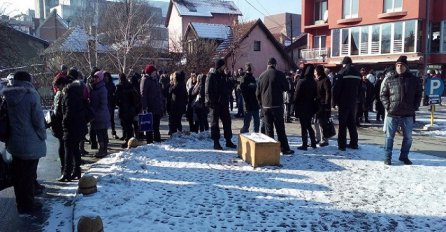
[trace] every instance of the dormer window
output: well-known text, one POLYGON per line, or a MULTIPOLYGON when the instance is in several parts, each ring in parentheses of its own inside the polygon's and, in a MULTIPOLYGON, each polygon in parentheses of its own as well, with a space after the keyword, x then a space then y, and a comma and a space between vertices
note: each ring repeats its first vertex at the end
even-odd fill
POLYGON ((384 13, 398 12, 402 11, 403 0, 384 0, 384 13))
POLYGON ((359 0, 343 0, 343 19, 356 18, 358 18, 359 2, 359 0))

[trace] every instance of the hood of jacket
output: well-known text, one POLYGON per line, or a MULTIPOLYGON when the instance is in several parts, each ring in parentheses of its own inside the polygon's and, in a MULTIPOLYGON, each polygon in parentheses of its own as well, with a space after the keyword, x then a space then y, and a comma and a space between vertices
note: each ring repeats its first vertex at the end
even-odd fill
POLYGON ((5 97, 9 105, 11 106, 19 104, 22 101, 26 94, 31 93, 36 91, 32 83, 25 81, 14 80, 14 85, 2 89, 2 93, 5 97))

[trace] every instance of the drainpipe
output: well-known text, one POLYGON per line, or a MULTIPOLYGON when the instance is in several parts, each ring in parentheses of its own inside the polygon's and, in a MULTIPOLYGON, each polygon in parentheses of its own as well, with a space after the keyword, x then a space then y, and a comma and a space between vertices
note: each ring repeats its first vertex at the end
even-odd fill
POLYGON ((426 15, 425 13, 426 21, 426 28, 425 39, 426 45, 425 43, 424 60, 424 71, 423 75, 425 75, 427 72, 427 58, 429 46, 429 41, 430 37, 429 32, 430 34, 430 20, 429 16, 430 10, 430 0, 426 0, 426 15))

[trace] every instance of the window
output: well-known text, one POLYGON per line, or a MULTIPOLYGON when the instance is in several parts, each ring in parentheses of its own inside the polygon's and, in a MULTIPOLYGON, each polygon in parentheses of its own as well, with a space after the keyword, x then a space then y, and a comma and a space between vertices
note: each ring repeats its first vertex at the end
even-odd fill
POLYGON ((324 35, 322 36, 314 36, 313 44, 313 48, 316 49, 325 49, 326 47, 326 36, 324 35))
POLYGON ((261 51, 261 41, 254 41, 254 51, 261 51))
MULTIPOLYGON (((417 28, 418 22, 415 20, 408 21, 382 24, 377 24, 369 26, 356 27, 337 29, 333 29, 331 34, 332 38, 331 51, 331 57, 335 57, 351 55, 368 55, 393 54, 415 52, 421 48, 419 44, 421 40, 417 37, 417 28)), ((439 38, 441 48, 439 48, 441 51, 446 53, 446 35, 439 38)), ((441 22, 442 34, 443 36, 443 31, 446 32, 446 20, 441 22)), ((313 45, 316 47, 316 40, 313 45)))
POLYGON ((346 29, 341 29, 341 56, 344 56, 349 55, 349 30, 348 28, 346 29))
POLYGON ((402 11, 402 8, 403 0, 384 0, 384 13, 395 12, 402 11))
POLYGON ((359 1, 360 0, 343 0, 343 18, 345 19, 352 18, 356 18, 358 17, 359 1))
POLYGON ((386 54, 391 52, 391 24, 389 23, 385 24, 382 24, 381 30, 381 54, 386 54))
POLYGON ((324 17, 327 11, 328 1, 326 0, 316 0, 315 5, 315 24, 319 21, 325 22, 325 21, 324 17))
POLYGON ((361 28, 361 36, 360 53, 362 55, 364 55, 369 53, 369 27, 367 26, 361 28))
POLYGON ((430 52, 433 53, 439 53, 440 51, 440 29, 441 31, 440 23, 431 23, 430 28, 431 26, 430 45, 430 52))
POLYGON ((372 32, 371 37, 371 49, 370 53, 373 54, 379 54, 380 52, 380 30, 381 26, 379 25, 374 25, 371 27, 372 32))
POLYGON ((399 53, 403 52, 403 22, 398 22, 394 24, 393 37, 393 53, 399 53))
POLYGON ((351 28, 350 48, 350 54, 353 55, 359 55, 359 48, 360 44, 359 40, 360 32, 360 28, 358 27, 354 27, 356 28, 351 28))
POLYGON ((332 34, 331 43, 332 41, 331 50, 331 55, 332 57, 336 57, 340 56, 339 52, 340 38, 340 30, 338 29, 334 29, 332 30, 332 34))

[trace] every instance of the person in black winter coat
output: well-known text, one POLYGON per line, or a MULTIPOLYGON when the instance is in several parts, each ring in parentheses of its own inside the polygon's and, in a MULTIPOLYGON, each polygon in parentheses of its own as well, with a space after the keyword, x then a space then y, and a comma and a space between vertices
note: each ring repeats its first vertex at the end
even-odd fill
POLYGON ((317 85, 314 79, 314 67, 311 63, 304 66, 304 77, 297 82, 293 99, 295 112, 296 115, 299 119, 301 126, 301 133, 303 144, 297 148, 300 150, 307 150, 308 144, 308 134, 311 142, 311 147, 316 148, 316 144, 315 135, 314 131, 311 125, 311 120, 316 111, 317 107, 316 99, 317 95, 317 85))
POLYGON ((124 73, 120 73, 119 76, 120 83, 116 86, 115 101, 118 108, 118 114, 121 121, 121 125, 123 130, 123 134, 125 137, 125 141, 122 145, 123 148, 127 147, 128 140, 134 136, 134 131, 132 125, 134 117, 138 114, 139 110, 138 108, 139 102, 139 94, 133 87, 129 81, 124 73))
POLYGON ((372 83, 368 80, 366 76, 363 76, 361 86, 362 90, 361 94, 364 94, 360 97, 364 99, 363 100, 362 105, 360 105, 361 109, 357 111, 362 113, 359 113, 358 118, 358 122, 361 121, 362 123, 362 117, 364 117, 364 122, 366 123, 370 123, 368 116, 368 112, 373 110, 373 102, 375 98, 374 87, 372 83))
POLYGON ((358 96, 361 84, 361 76, 357 69, 353 65, 350 57, 346 56, 342 61, 343 67, 335 78, 336 80, 333 89, 333 102, 334 106, 338 106, 338 117, 339 121, 338 138, 338 150, 345 151, 347 146, 346 135, 347 127, 350 135, 350 142, 348 147, 354 149, 358 149, 358 135, 356 125, 356 119, 358 96))
POLYGON ((190 132, 198 132, 199 127, 198 122, 197 116, 193 106, 197 98, 198 92, 194 92, 194 90, 197 85, 197 76, 195 72, 192 72, 186 84, 187 96, 187 100, 186 117, 188 120, 189 124, 190 132))
POLYGON ((384 147, 385 157, 384 163, 387 165, 391 165, 391 160, 393 148, 393 144, 396 131, 400 125, 403 132, 403 139, 399 158, 404 164, 409 165, 413 164, 408 157, 412 142, 413 117, 421 102, 422 94, 422 89, 418 78, 412 75, 409 70, 406 56, 400 56, 397 61, 395 67, 395 73, 386 78, 382 84, 380 95, 380 98, 387 112, 385 126, 386 134, 384 147))
POLYGON ((140 85, 141 100, 142 112, 151 112, 153 117, 153 130, 146 133, 146 139, 148 144, 155 142, 161 142, 160 125, 160 121, 164 111, 165 111, 163 102, 163 98, 161 86, 156 72, 156 68, 151 64, 147 64, 144 70, 144 75, 141 80, 140 85))
POLYGON ((169 95, 167 107, 168 107, 169 121, 169 136, 179 131, 182 132, 182 127, 181 120, 183 115, 186 111, 187 99, 187 95, 185 79, 185 73, 182 71, 177 71, 171 75, 170 84, 169 95))
POLYGON ((63 117, 62 121, 64 145, 65 145, 65 162, 63 174, 58 180, 62 182, 70 181, 81 177, 81 156, 79 146, 80 141, 82 140, 88 131, 86 114, 88 103, 84 96, 84 90, 85 86, 75 77, 71 73, 76 71, 70 71, 69 78, 70 83, 64 88, 64 96, 62 106, 63 117))
POLYGON ((240 87, 242 98, 244 102, 243 107, 244 105, 244 121, 242 129, 241 128, 240 133, 245 133, 249 132, 249 128, 252 117, 254 121, 254 132, 258 133, 260 125, 259 110, 260 108, 257 101, 255 93, 256 93, 257 85, 256 81, 252 73, 252 65, 249 63, 245 65, 245 72, 244 76, 240 80, 240 87))
POLYGON ((211 136, 214 142, 214 146, 213 146, 215 150, 223 150, 219 142, 220 137, 219 124, 219 119, 222 121, 224 133, 224 137, 226 141, 226 147, 232 148, 236 148, 236 145, 232 143, 231 117, 229 112, 230 86, 230 80, 224 75, 224 71, 225 63, 223 59, 218 59, 215 63, 215 72, 210 74, 206 79, 205 90, 205 105, 209 107, 211 118, 211 136))
POLYGON ((375 102, 376 117, 376 121, 384 121, 385 113, 384 107, 380 99, 380 92, 382 83, 384 78, 384 74, 383 73, 379 73, 381 74, 378 74, 378 78, 375 86, 374 87, 374 92, 376 101, 375 102))
POLYGON ((266 135, 270 137, 274 137, 274 129, 273 125, 275 126, 279 142, 280 140, 281 150, 283 154, 292 154, 295 152, 290 149, 285 131, 283 103, 283 93, 288 90, 289 87, 283 72, 276 70, 277 61, 272 56, 268 61, 267 69, 260 75, 257 87, 256 94, 257 99, 262 109, 266 135))
POLYGON ((163 72, 160 77, 160 81, 162 94, 163 98, 163 107, 165 110, 163 113, 163 115, 167 113, 167 100, 169 96, 170 82, 170 78, 167 74, 163 72))
POLYGON ((111 74, 108 72, 104 72, 104 79, 108 97, 107 96, 108 102, 108 106, 110 117, 111 126, 112 130, 112 136, 116 139, 118 139, 119 138, 116 133, 115 127, 114 112, 116 104, 115 101, 115 97, 116 87, 114 83, 113 82, 111 74))
MULTIPOLYGON (((130 79, 130 83, 134 89, 137 93, 138 100, 138 104, 136 105, 137 111, 137 112, 141 112, 142 110, 142 102, 141 98, 142 98, 140 90, 141 78, 141 74, 137 73, 134 73, 130 79)), ((143 133, 139 131, 138 121, 134 119, 133 118, 132 123, 133 128, 135 135, 135 137, 138 139, 142 139, 144 135, 143 134, 143 133)), ((122 135, 124 136, 120 139, 123 140, 128 136, 122 135)), ((166 96, 167 98, 167 93, 166 96)))
POLYGON ((205 89, 206 75, 204 74, 199 74, 197 78, 197 82, 193 89, 192 94, 192 95, 197 97, 196 98, 192 104, 193 111, 196 113, 197 117, 197 123, 196 121, 199 131, 201 132, 209 130, 209 125, 207 117, 208 113, 208 109, 205 105, 205 89))
POLYGON ((292 73, 288 73, 286 76, 286 80, 287 80, 289 86, 289 90, 285 92, 284 93, 285 116, 285 120, 287 123, 291 123, 291 119, 293 103, 293 98, 295 90, 295 86, 294 77, 290 74, 292 73))
POLYGON ((328 78, 322 65, 317 65, 315 71, 316 80, 317 88, 317 94, 316 99, 317 105, 317 111, 315 119, 316 138, 316 142, 319 141, 323 141, 318 145, 322 147, 329 145, 328 138, 323 137, 323 128, 321 125, 327 124, 331 116, 331 105, 332 87, 330 79, 328 78))
POLYGON ((63 119, 63 110, 62 112, 64 94, 63 90, 68 83, 69 83, 66 77, 62 77, 57 79, 54 83, 54 89, 57 90, 56 94, 54 98, 54 103, 53 107, 54 117, 52 118, 51 125, 54 137, 58 139, 59 144, 58 153, 60 160, 61 166, 60 171, 61 169, 61 175, 63 175, 65 164, 65 151, 63 137, 63 127, 62 123, 63 119))

